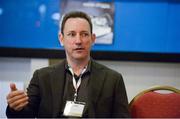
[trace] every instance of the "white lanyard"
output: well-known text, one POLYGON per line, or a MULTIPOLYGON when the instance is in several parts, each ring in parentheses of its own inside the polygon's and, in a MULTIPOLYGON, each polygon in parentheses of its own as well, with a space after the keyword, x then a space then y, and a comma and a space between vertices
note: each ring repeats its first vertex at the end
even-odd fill
POLYGON ((78 89, 81 83, 82 78, 81 80, 81 78, 85 71, 86 71, 87 67, 84 68, 81 73, 79 77, 79 79, 77 83, 76 82, 74 74, 72 69, 69 65, 69 71, 71 72, 73 79, 73 85, 75 90, 74 99, 75 103, 76 102, 77 94, 78 89))

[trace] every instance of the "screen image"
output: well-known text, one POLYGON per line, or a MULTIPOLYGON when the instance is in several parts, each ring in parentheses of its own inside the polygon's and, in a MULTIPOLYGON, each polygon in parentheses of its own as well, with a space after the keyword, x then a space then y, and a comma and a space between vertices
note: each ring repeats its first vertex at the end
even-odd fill
MULTIPOLYGON (((104 37, 101 38, 103 42, 96 43, 92 48, 92 54, 96 59, 129 60, 144 60, 143 58, 148 61, 159 60, 163 61, 167 60, 180 62, 180 15, 180 2, 175 0, 171 1, 167 0, 121 0, 87 0, 86 3, 93 3, 110 4, 112 8, 111 15, 111 22, 113 22, 113 26, 109 28, 111 28, 112 34, 111 38, 108 42, 104 42, 102 38, 108 38, 104 37)), ((59 21, 64 11, 63 4, 64 0, 34 0, 28 1, 20 0, 16 1, 12 0, 1 0, 0 3, 0 56, 20 56, 56 58, 60 57, 64 57, 64 48, 60 44, 58 39, 59 25, 59 21)), ((85 0, 68 0, 65 2, 73 2, 78 3, 85 2, 85 0)), ((97 31, 97 36, 101 35, 99 31, 97 31)), ((68 9, 68 5, 66 5, 66 9, 68 9)), ((102 9, 107 9, 106 7, 102 9)))

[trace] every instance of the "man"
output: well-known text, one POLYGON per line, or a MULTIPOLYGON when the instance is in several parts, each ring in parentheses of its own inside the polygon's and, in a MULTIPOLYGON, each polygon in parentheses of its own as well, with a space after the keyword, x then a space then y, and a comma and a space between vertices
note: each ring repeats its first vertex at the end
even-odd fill
POLYGON ((61 32, 59 32, 59 38, 60 42, 64 47, 66 55, 66 59, 61 62, 61 63, 35 71, 32 79, 27 89, 27 94, 23 91, 17 90, 15 84, 10 84, 11 92, 7 96, 8 107, 6 111, 7 117, 129 117, 127 96, 123 80, 121 74, 118 73, 94 61, 90 56, 90 50, 92 45, 95 41, 95 36, 92 32, 92 24, 90 19, 88 15, 82 12, 70 12, 64 16, 62 21, 61 28, 61 32))

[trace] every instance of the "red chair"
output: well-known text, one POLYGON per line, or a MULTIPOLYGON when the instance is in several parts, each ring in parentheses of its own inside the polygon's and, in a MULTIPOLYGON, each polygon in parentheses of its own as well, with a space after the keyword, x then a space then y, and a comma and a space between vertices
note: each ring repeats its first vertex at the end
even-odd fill
POLYGON ((129 107, 132 119, 133 118, 180 118, 180 90, 169 86, 158 86, 145 90, 134 97, 132 101, 130 102, 129 107))

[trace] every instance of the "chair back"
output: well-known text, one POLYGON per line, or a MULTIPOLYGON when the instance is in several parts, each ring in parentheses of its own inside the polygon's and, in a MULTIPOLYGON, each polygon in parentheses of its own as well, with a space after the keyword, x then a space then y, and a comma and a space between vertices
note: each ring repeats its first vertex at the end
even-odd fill
POLYGON ((180 90, 173 87, 167 86, 157 86, 143 91, 141 92, 133 98, 134 99, 130 102, 129 107, 132 119, 133 118, 180 118, 180 90))

